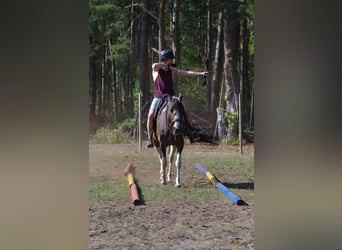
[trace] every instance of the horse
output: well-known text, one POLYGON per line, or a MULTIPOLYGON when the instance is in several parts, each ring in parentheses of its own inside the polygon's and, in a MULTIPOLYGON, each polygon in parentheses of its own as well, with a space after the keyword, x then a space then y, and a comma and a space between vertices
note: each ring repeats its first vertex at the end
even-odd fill
POLYGON ((160 181, 162 185, 166 185, 168 181, 171 182, 171 174, 173 163, 175 166, 177 175, 175 181, 175 186, 180 188, 180 182, 181 156, 184 145, 184 139, 186 132, 186 126, 187 122, 183 104, 182 103, 182 96, 181 93, 179 97, 173 97, 169 95, 165 96, 164 100, 168 100, 166 104, 158 110, 156 112, 155 124, 152 139, 152 143, 158 154, 160 162, 160 181), (166 155, 166 151, 169 146, 168 163, 168 167, 169 165, 167 176, 166 175, 166 168, 167 162, 166 155), (174 161, 174 157, 176 151, 177 153, 175 163, 174 161))

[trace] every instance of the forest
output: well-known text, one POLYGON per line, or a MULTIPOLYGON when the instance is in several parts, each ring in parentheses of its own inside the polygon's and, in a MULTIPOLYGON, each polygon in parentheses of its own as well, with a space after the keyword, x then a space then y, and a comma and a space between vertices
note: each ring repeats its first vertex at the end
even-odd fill
POLYGON ((179 69, 195 71, 209 71, 208 77, 181 77, 173 79, 176 93, 182 93, 184 101, 189 108, 199 126, 204 127, 214 135, 218 126, 218 112, 222 113, 224 118, 223 123, 231 126, 236 119, 240 119, 243 131, 254 132, 254 0, 248 0, 144 0, 140 1, 128 0, 90 0, 89 5, 89 114, 90 120, 96 120, 102 126, 110 126, 114 128, 120 125, 135 126, 138 112, 138 97, 141 96, 142 116, 143 123, 146 123, 148 109, 153 97, 153 84, 151 66, 154 62, 158 62, 158 52, 164 49, 172 49, 175 55, 175 63, 179 69))

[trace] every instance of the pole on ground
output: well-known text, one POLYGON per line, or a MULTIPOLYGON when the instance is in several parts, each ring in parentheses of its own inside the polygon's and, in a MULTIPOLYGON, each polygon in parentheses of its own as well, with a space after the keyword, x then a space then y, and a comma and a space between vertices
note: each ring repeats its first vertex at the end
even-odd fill
POLYGON ((131 192, 131 197, 134 205, 138 205, 140 204, 140 200, 139 195, 137 189, 137 187, 134 181, 134 175, 135 169, 132 164, 133 163, 128 163, 124 171, 124 175, 128 177, 128 181, 131 192))
POLYGON ((222 192, 231 200, 236 204, 239 205, 247 205, 247 203, 241 199, 228 189, 228 188, 218 181, 216 177, 206 169, 199 164, 197 163, 195 163, 195 167, 203 174, 207 176, 211 183, 218 189, 222 192))

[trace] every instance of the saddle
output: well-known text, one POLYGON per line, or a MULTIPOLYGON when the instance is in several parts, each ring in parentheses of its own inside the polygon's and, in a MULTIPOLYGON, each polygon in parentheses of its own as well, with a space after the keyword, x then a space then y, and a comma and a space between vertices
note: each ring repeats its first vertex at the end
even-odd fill
POLYGON ((157 108, 154 114, 153 127, 153 132, 154 134, 156 130, 156 126, 157 118, 160 114, 161 112, 166 106, 168 102, 168 96, 166 95, 164 95, 159 102, 157 106, 157 108))

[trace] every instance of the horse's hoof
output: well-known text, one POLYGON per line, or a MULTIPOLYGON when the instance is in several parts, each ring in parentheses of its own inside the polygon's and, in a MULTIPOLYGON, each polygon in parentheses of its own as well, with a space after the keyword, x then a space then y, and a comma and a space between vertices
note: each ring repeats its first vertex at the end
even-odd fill
POLYGON ((182 186, 179 184, 175 184, 175 187, 180 188, 182 186))
POLYGON ((167 185, 167 183, 165 182, 161 182, 161 185, 167 185))

